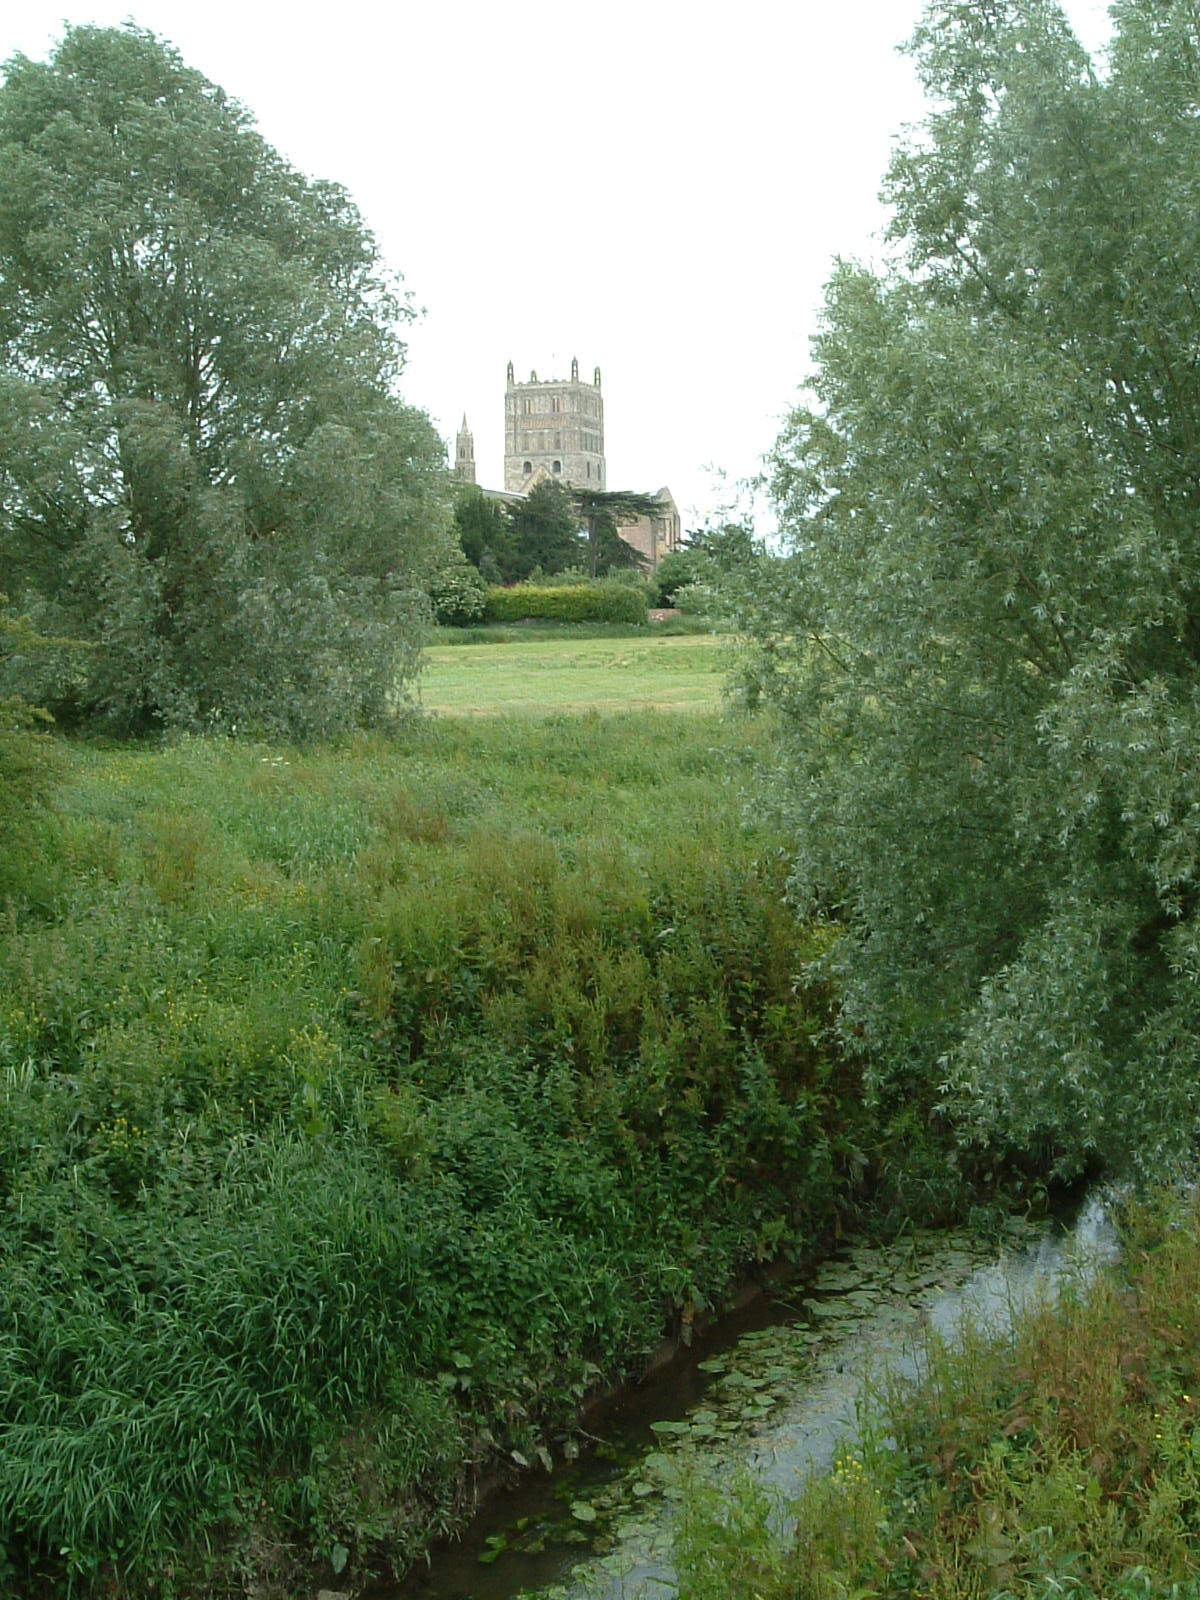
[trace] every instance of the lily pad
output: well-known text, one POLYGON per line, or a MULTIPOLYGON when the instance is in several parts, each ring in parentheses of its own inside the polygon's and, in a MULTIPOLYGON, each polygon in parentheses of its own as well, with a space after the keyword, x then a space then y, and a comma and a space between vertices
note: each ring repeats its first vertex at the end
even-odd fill
POLYGON ((570 1508, 571 1514, 577 1521, 587 1524, 595 1523, 598 1514, 594 1506, 588 1502, 578 1500, 571 1503, 570 1508))
POLYGON ((858 1269, 865 1274, 883 1273, 886 1269, 886 1257, 884 1251, 871 1246, 855 1246, 849 1253, 850 1258, 858 1269))
POLYGON ((879 1303, 879 1296, 875 1291, 860 1289, 849 1292, 844 1298, 846 1302, 862 1309, 871 1309, 879 1303))
POLYGON ((734 1371, 727 1374, 723 1381, 723 1387, 729 1389, 757 1389, 765 1387, 765 1380, 751 1375, 742 1371, 734 1371))
POLYGON ((818 1271, 814 1279, 814 1286, 821 1291, 835 1291, 856 1288, 862 1284, 862 1273, 854 1267, 843 1263, 829 1263, 818 1271))
POLYGON ((845 1305, 842 1299, 822 1301, 809 1300, 805 1302, 805 1309, 812 1315, 820 1319, 825 1320, 845 1315, 845 1305))
POLYGON ((739 1414, 742 1420, 749 1421, 754 1421, 766 1416, 773 1407, 773 1402, 764 1398, 760 1398, 742 1407, 739 1414))

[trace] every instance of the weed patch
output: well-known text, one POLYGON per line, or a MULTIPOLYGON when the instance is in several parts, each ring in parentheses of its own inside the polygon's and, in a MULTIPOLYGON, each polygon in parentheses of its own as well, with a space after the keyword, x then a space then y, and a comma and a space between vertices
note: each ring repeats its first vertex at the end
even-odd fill
POLYGON ((185 739, 161 751, 56 744, 25 834, 54 870, 34 886, 12 844, 0 965, 0 1569, 19 1593, 145 1594, 302 1577, 409 1561, 455 1516, 475 1472, 499 1458, 537 1461, 570 1426, 590 1386, 636 1368, 665 1332, 719 1299, 745 1265, 805 1249, 854 1204, 861 1172, 848 1155, 872 1140, 854 1065, 825 1054, 831 996, 799 979, 815 939, 783 910, 780 840, 740 805, 741 778, 765 747, 766 728, 696 716, 427 723, 398 744, 365 738, 328 751, 185 739))

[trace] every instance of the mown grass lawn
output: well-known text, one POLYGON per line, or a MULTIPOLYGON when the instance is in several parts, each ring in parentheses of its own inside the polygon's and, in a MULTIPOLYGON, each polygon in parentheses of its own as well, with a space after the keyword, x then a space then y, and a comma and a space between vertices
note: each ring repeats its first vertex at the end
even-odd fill
POLYGON ((427 651, 428 667, 421 680, 421 702, 427 710, 452 716, 508 714, 530 716, 589 711, 669 710, 712 711, 720 707, 723 675, 728 669, 728 640, 708 635, 648 636, 618 638, 517 638, 503 644, 433 645, 427 651))

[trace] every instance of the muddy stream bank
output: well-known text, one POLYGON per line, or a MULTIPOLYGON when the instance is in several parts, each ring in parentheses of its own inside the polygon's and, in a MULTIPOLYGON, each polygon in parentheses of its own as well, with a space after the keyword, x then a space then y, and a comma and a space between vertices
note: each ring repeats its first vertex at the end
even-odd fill
POLYGON ((624 1391, 588 1423, 594 1437, 575 1458, 524 1473, 513 1488, 490 1497, 458 1543, 435 1550, 429 1567, 416 1569, 400 1584, 374 1589, 373 1600, 513 1600, 520 1595, 626 1600, 669 1593, 673 1509, 682 1470, 714 1474, 744 1466, 787 1497, 810 1470, 825 1470, 854 1436, 856 1402, 870 1373, 885 1364, 894 1372, 913 1373, 929 1326, 951 1338, 966 1316, 997 1328, 1027 1296, 1046 1292, 1115 1253, 1116 1244, 1100 1201, 1092 1199, 1067 1221, 1044 1224, 1010 1221, 1003 1248, 984 1249, 966 1233, 915 1230, 889 1246, 853 1245, 823 1263, 812 1276, 723 1320, 653 1379, 624 1391))

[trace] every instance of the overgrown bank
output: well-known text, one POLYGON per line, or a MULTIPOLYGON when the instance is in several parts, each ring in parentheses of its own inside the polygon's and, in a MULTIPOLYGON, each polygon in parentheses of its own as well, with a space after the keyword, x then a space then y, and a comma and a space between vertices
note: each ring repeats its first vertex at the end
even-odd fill
POLYGON ((680 1600, 869 1600, 918 1595, 934 1600, 1035 1600, 1066 1594, 1085 1600, 1193 1600, 1200 1591, 1200 1385, 1200 1217, 1194 1198, 1181 1208, 1175 1200, 1127 1214, 1123 1268, 1095 1277, 1058 1303, 1026 1309, 1002 1335, 967 1332, 950 1347, 932 1339, 918 1381, 886 1385, 867 1405, 865 1435, 837 1458, 831 1475, 809 1481, 800 1497, 796 1539, 780 1541, 777 1509, 749 1477, 715 1486, 697 1482, 686 1502, 677 1549, 680 1600))
POLYGON ((766 732, 694 715, 417 727, 401 746, 373 740, 319 753, 193 740, 156 752, 54 746, 50 771, 6 762, 4 885, 7 903, 0 953, 0 1576, 18 1592, 239 1592, 248 1583, 354 1571, 382 1549, 404 1562, 451 1520, 473 1470, 495 1458, 538 1462, 593 1383, 634 1367, 665 1330, 715 1300, 745 1265, 813 1245, 876 1179, 947 1171, 914 1132, 921 1109, 866 1111, 854 1065, 826 1053, 827 995, 797 980, 814 940, 782 906, 783 852, 768 825, 744 818, 738 787, 766 732))

